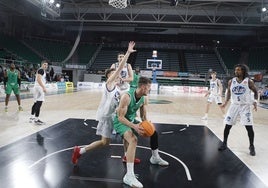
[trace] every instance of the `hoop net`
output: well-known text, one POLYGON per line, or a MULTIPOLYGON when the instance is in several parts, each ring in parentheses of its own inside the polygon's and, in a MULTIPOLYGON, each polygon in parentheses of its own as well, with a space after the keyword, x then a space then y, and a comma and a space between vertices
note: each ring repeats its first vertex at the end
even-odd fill
POLYGON ((127 7, 127 0, 109 0, 109 5, 110 5, 116 8, 122 9, 127 7))

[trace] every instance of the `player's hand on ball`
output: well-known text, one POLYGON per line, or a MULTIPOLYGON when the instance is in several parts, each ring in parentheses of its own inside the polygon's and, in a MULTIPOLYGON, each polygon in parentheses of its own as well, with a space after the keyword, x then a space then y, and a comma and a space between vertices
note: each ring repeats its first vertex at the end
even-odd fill
POLYGON ((137 128, 136 132, 140 135, 143 136, 144 134, 144 129, 141 125, 140 127, 140 122, 137 127, 137 128))

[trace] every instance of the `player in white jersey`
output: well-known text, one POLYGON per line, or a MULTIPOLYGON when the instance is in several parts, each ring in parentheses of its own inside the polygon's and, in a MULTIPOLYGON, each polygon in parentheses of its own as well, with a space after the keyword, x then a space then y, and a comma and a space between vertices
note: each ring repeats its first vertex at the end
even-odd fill
POLYGON ((45 100, 46 86, 45 88, 46 80, 46 71, 48 67, 48 62, 45 60, 44 59, 41 63, 41 68, 38 69, 36 73, 36 77, 35 82, 33 89, 33 91, 34 103, 32 107, 31 112, 30 122, 34 122, 38 125, 41 125, 45 123, 39 119, 40 109, 44 100, 45 100))
POLYGON ((107 80, 105 84, 104 92, 99 106, 97 112, 97 118, 98 122, 96 134, 101 136, 101 139, 90 144, 82 148, 75 146, 72 156, 72 160, 73 164, 77 164, 78 160, 81 155, 94 149, 109 145, 112 136, 113 126, 113 117, 115 113, 116 108, 119 103, 119 96, 120 98, 119 90, 117 86, 120 82, 120 74, 125 65, 130 54, 137 50, 134 50, 135 42, 131 41, 128 46, 128 49, 125 55, 120 60, 119 65, 117 69, 113 68, 108 69, 105 74, 107 80))
POLYGON ((226 100, 222 107, 223 109, 227 105, 229 100, 231 99, 231 104, 228 110, 224 121, 225 121, 224 137, 223 142, 219 149, 221 152, 227 148, 227 141, 230 130, 232 127, 232 125, 235 125, 238 117, 240 117, 240 123, 245 126, 248 133, 249 141, 249 145, 250 155, 255 156, 254 138, 253 123, 253 116, 252 112, 251 105, 253 105, 253 110, 257 111, 257 105, 258 93, 253 81, 248 78, 248 67, 243 64, 239 64, 235 66, 235 77, 229 80, 228 84, 226 100), (254 94, 254 100, 252 99, 251 94, 251 90, 254 94))
MULTIPOLYGON (((131 65, 128 63, 126 63, 120 73, 120 82, 119 87, 121 91, 121 92, 125 92, 129 90, 130 87, 129 84, 132 80, 133 82, 133 71, 131 65)), ((120 62, 124 56, 124 52, 119 52, 117 57, 118 62, 116 62, 116 63, 112 64, 110 68, 118 69, 119 65, 119 63, 117 63, 120 62)))
POLYGON ((221 107, 220 105, 222 104, 222 95, 223 89, 221 81, 216 77, 217 73, 214 71, 212 72, 211 73, 210 87, 209 89, 205 96, 206 98, 208 95, 206 109, 205 114, 202 118, 202 120, 207 120, 208 118, 208 113, 211 105, 214 100, 216 104, 219 105, 220 108, 224 116, 224 111, 221 107))

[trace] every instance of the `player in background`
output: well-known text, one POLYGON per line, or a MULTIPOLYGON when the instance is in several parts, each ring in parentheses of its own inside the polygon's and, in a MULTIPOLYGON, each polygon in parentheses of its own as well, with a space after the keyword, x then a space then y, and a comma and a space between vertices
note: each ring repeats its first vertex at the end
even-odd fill
POLYGON ((10 97, 10 96, 12 92, 13 91, 16 97, 18 105, 18 109, 19 111, 23 111, 23 109, 21 106, 20 92, 21 78, 20 72, 17 70, 14 63, 11 63, 9 69, 4 71, 4 88, 6 93, 5 104, 5 112, 9 111, 8 110, 8 105, 10 97))
POLYGON ((221 108, 222 103, 222 99, 223 87, 221 82, 216 76, 217 74, 215 71, 211 72, 210 87, 208 91, 205 95, 206 98, 207 96, 207 102, 205 114, 202 118, 202 120, 207 120, 208 118, 208 113, 211 105, 214 100, 217 105, 218 105, 222 112, 222 113, 224 117, 225 112, 223 108, 221 108))
MULTIPOLYGON (((119 85, 118 85, 122 93, 123 92, 128 90, 130 86, 129 85, 130 82, 133 81, 133 70, 130 64, 128 63, 126 63, 120 73, 120 81, 119 85)), ((118 62, 112 64, 110 68, 114 68, 115 70, 118 69, 119 65, 119 61, 120 63, 121 61, 124 57, 124 52, 119 52, 117 56, 117 58, 118 62)))
POLYGON ((39 119, 40 111, 42 105, 45 100, 46 87, 45 86, 47 80, 46 75, 46 71, 48 67, 48 62, 45 60, 44 59, 41 63, 41 67, 37 70, 34 87, 33 86, 33 91, 34 103, 31 109, 31 112, 30 123, 34 122, 34 123, 38 125, 42 125, 45 123, 39 119))

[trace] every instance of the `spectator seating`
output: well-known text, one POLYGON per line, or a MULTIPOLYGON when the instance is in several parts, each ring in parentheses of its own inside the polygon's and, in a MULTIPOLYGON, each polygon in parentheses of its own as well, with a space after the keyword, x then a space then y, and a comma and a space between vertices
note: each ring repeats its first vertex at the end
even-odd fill
POLYGON ((214 72, 215 71, 218 73, 224 73, 224 71, 215 53, 214 52, 206 51, 190 50, 186 50, 184 54, 185 54, 185 58, 188 72, 193 73, 207 73, 211 68, 214 72))

